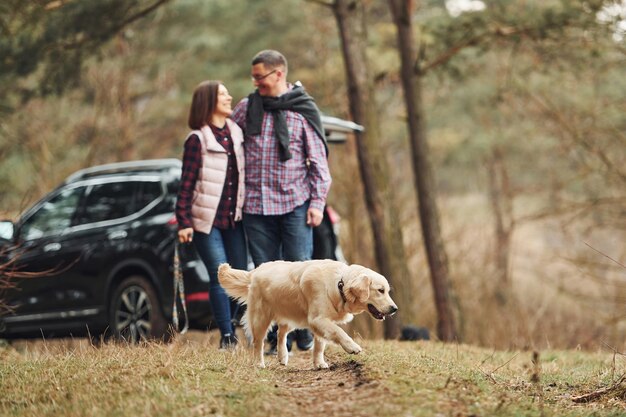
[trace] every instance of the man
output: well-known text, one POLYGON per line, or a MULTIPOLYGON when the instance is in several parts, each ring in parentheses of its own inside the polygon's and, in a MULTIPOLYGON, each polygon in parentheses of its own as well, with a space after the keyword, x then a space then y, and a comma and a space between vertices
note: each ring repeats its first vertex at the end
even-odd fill
MULTIPOLYGON (((276 50, 263 50, 252 59, 251 76, 256 90, 237 104, 230 117, 243 129, 245 136, 246 178, 246 193, 243 222, 249 243, 249 249, 255 266, 274 260, 300 261, 311 259, 313 247, 312 229, 322 223, 324 206, 331 182, 327 161, 327 148, 319 111, 314 101, 299 84, 295 86, 287 82, 288 65, 284 56, 276 50)), ((295 330, 295 336, 299 349, 308 350, 313 346, 313 338, 308 330, 295 330)), ((275 328, 268 337, 273 352, 276 348, 275 328)))

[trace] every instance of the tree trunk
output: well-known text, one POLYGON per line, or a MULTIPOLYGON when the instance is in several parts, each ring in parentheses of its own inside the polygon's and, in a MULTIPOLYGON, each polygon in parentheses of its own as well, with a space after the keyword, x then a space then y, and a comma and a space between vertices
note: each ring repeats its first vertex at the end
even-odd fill
POLYGON ((416 69, 417 56, 413 34, 413 26, 411 20, 411 12, 414 5, 414 1, 400 0, 389 0, 389 5, 397 31, 398 47, 401 60, 401 76, 407 112, 415 187, 418 198, 419 214, 427 257, 429 265, 433 290, 438 317, 437 332, 439 339, 443 341, 452 341, 457 339, 454 316, 450 300, 448 263, 439 223, 439 213, 436 201, 436 188, 426 135, 422 97, 421 74, 416 69))
POLYGON ((509 278, 510 245, 514 227, 512 195, 505 163, 504 164, 502 152, 498 147, 494 147, 491 156, 487 159, 487 164, 489 187, 489 197, 494 216, 495 242, 495 269, 498 282, 497 281, 495 291, 496 299, 502 304, 506 304, 508 296, 509 278))
MULTIPOLYGON (((386 277, 392 287, 401 288, 403 280, 410 279, 403 244, 402 232, 389 178, 389 170, 380 132, 373 83, 369 75, 366 51, 367 38, 364 7, 362 1, 348 0, 335 0, 332 6, 337 22, 340 35, 348 88, 349 104, 352 119, 365 127, 365 131, 356 134, 357 152, 369 218, 373 233, 376 259, 379 271, 386 277)), ((384 334, 386 339, 398 337, 401 320, 397 315, 384 322, 384 334)), ((396 294, 406 300, 410 300, 411 294, 396 294)), ((400 309, 400 315, 402 310, 402 303, 398 302, 400 309)))

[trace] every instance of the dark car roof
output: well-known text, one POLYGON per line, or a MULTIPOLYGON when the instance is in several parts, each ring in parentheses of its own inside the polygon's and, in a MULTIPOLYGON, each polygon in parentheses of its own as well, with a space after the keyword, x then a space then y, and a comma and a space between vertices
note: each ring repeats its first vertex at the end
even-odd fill
POLYGON ((346 141, 348 133, 360 132, 364 131, 364 127, 360 125, 350 121, 326 115, 322 115, 321 118, 325 131, 328 143, 341 143, 346 141))
POLYGON ((70 175, 63 183, 67 184, 87 179, 99 177, 113 176, 121 174, 145 174, 166 173, 179 174, 183 163, 177 159, 171 158, 169 159, 158 159, 121 162, 95 166, 80 170, 70 175))

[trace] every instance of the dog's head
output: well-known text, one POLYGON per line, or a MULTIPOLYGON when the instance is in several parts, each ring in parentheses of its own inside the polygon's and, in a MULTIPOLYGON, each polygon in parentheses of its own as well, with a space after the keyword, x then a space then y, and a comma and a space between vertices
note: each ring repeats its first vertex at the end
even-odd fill
POLYGON ((344 278, 345 282, 344 287, 344 293, 347 303, 351 304, 355 313, 367 310, 376 320, 384 320, 386 316, 391 316, 399 309, 390 296, 390 287, 388 282, 385 277, 367 268, 357 265, 353 265, 349 267, 349 273, 344 278))

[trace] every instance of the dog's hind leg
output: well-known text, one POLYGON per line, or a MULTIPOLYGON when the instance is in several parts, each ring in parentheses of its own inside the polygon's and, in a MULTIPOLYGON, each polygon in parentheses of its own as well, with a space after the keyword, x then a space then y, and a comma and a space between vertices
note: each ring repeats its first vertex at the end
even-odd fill
POLYGON ((325 361, 324 357, 324 353, 326 345, 326 341, 322 338, 321 338, 316 335, 314 339, 313 357, 314 365, 315 369, 328 369, 329 365, 325 361))
POLYGON ((254 356, 257 363, 260 368, 265 368, 263 347, 264 349, 264 340, 272 320, 271 315, 264 309, 262 305, 251 302, 248 305, 247 315, 249 328, 251 333, 254 356))
POLYGON ((277 337, 277 350, 278 358, 281 364, 286 366, 288 363, 289 353, 287 347, 287 336, 290 331, 293 330, 288 324, 281 324, 278 326, 277 337))

